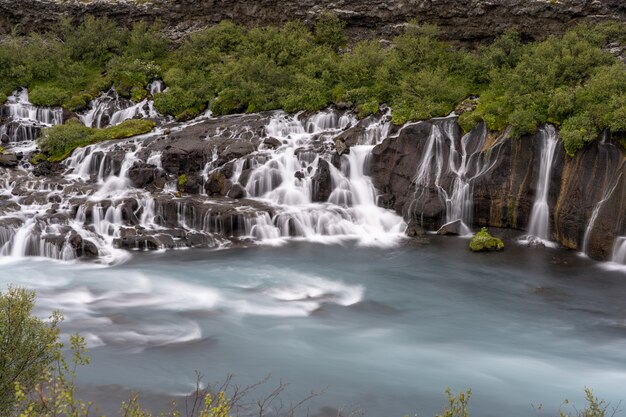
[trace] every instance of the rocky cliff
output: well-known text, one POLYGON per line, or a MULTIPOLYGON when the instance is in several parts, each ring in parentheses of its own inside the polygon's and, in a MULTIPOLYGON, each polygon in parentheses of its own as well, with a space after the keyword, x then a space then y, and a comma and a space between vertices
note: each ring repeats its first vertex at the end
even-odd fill
POLYGON ((332 11, 345 20, 354 38, 373 36, 388 36, 398 32, 405 23, 412 21, 437 25, 445 39, 467 43, 474 43, 491 39, 509 28, 513 28, 521 32, 524 37, 532 39, 543 38, 549 34, 560 33, 580 21, 598 22, 613 19, 626 20, 626 4, 620 0, 472 0, 465 1, 443 0, 286 0, 282 1, 264 0, 80 0, 0 0, 0 33, 8 33, 15 28, 20 32, 43 31, 63 16, 79 21, 87 14, 109 17, 124 25, 128 25, 137 20, 161 20, 175 39, 186 32, 213 24, 225 19, 248 25, 276 24, 295 19, 311 22, 323 11, 332 11))
MULTIPOLYGON (((460 135, 459 128, 452 118, 408 125, 373 149, 372 172, 374 184, 382 192, 381 203, 403 214, 408 222, 434 230, 451 220, 462 219, 476 226, 487 226, 527 230, 538 191, 542 150, 546 143, 544 132, 519 138, 497 137, 488 133, 480 126, 465 136, 460 135)), ((573 158, 566 155, 562 143, 558 143, 550 165, 550 179, 548 184, 549 232, 547 239, 558 242, 567 248, 583 251, 595 259, 610 260, 615 240, 626 233, 626 152, 607 137, 604 141, 591 144, 573 158)))

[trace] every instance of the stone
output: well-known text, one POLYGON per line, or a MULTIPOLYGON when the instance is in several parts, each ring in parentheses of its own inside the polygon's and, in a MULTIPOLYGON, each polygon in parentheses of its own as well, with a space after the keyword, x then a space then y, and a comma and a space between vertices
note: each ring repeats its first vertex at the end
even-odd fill
POLYGON ((210 176, 205 185, 205 190, 208 195, 218 195, 225 196, 228 191, 228 187, 229 183, 225 176, 220 172, 215 172, 210 176))
POLYGON ((443 225, 437 232, 438 235, 454 235, 456 236, 465 235, 467 231, 467 228, 461 220, 456 220, 449 223, 443 225))
POLYGON ((13 167, 17 166, 18 162, 17 154, 9 152, 5 152, 5 153, 0 154, 0 166, 9 167, 13 167))
POLYGON ((281 145, 282 147, 282 143, 279 139, 272 137, 267 137, 269 138, 264 139, 263 143, 266 147, 274 149, 279 148, 281 145))
POLYGON ((247 193, 245 188, 239 184, 234 184, 230 189, 227 194, 229 198, 238 199, 245 198, 247 193))
POLYGON ((140 162, 137 162, 129 169, 128 174, 129 179, 132 185, 137 188, 143 188, 152 183, 153 183, 156 177, 155 172, 157 168, 153 165, 140 162))
POLYGON ((349 153, 349 147, 345 144, 345 139, 341 137, 338 137, 334 139, 335 148, 337 155, 341 156, 341 155, 349 153))
POLYGON ((313 188, 313 196, 312 194, 313 201, 320 202, 326 202, 330 196, 332 192, 332 180, 329 165, 326 160, 320 159, 318 165, 317 169, 315 173, 312 178, 313 188))

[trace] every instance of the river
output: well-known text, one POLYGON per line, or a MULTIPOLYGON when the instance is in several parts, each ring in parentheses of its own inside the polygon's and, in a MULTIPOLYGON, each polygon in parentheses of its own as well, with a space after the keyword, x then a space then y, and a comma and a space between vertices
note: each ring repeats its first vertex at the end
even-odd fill
POLYGON ((126 262, 113 266, 45 260, 41 258, 1 258, 1 286, 11 283, 38 290, 38 314, 44 316, 57 307, 65 314, 64 335, 78 331, 89 341, 92 364, 79 372, 79 384, 84 394, 103 402, 106 412, 117 410, 113 403, 133 389, 142 391, 149 405, 158 406, 168 397, 191 391, 197 369, 209 382, 222 380, 231 372, 242 386, 272 375, 270 383, 290 382, 283 399, 295 402, 313 390, 325 389, 325 393, 307 402, 311 416, 324 407, 364 410, 367 416, 435 415, 445 403, 444 389, 449 386, 455 391, 472 388, 471 414, 484 417, 537 415, 531 404, 544 404, 545 415, 554 415, 565 398, 582 405, 583 390, 586 385, 615 406, 623 397, 626 380, 626 318, 623 301, 626 296, 626 274, 561 249, 529 248, 510 243, 503 254, 473 254, 467 248, 467 239, 431 236, 427 245, 406 242, 395 248, 368 248, 350 244, 334 245, 294 242, 278 247, 260 245, 222 250, 197 249, 160 252, 134 252, 126 262))

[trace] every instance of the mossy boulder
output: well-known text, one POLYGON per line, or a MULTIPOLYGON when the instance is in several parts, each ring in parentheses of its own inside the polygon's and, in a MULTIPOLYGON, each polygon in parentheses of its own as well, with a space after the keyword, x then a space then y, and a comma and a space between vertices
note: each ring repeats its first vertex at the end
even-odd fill
POLYGON ((487 228, 482 228, 471 240, 469 246, 471 250, 475 252, 492 251, 499 251, 504 249, 504 244, 500 238, 494 237, 490 235, 487 228))
POLYGON ((43 135, 38 141, 41 152, 45 154, 49 162, 60 162, 69 156, 77 147, 81 147, 107 140, 122 139, 150 132, 155 127, 155 123, 149 120, 141 119, 135 119, 127 120, 118 125, 108 127, 104 129, 96 129, 85 126, 76 119, 70 119, 67 123, 44 129, 43 135))

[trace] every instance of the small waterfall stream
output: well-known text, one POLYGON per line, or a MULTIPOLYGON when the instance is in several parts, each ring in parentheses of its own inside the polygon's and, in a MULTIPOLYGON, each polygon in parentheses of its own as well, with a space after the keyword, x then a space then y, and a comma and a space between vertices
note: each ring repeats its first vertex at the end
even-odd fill
POLYGON ((547 125, 541 130, 542 136, 542 148, 541 152, 539 176, 537 182, 535 199, 531 213, 528 228, 528 235, 525 239, 529 242, 542 243, 547 244, 550 240, 550 209, 548 199, 551 178, 555 152, 558 141, 555 128, 551 125, 547 125))
POLYGON ((626 236, 621 236, 616 238, 611 259, 611 262, 626 265, 626 236))

